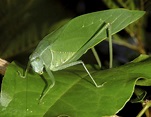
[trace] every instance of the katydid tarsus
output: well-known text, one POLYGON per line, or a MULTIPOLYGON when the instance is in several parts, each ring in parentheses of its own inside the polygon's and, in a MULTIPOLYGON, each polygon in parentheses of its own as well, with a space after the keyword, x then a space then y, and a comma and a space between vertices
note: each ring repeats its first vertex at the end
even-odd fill
POLYGON ((101 11, 80 16, 73 19, 59 29, 47 35, 38 45, 34 52, 30 55, 29 60, 29 61, 24 77, 26 77, 27 72, 29 68, 30 64, 35 72, 41 75, 43 72, 44 67, 46 71, 51 79, 52 83, 40 99, 41 100, 44 98, 49 91, 55 84, 55 80, 52 71, 56 71, 64 69, 75 65, 82 64, 84 68, 90 77, 96 87, 101 87, 105 84, 104 83, 102 84, 96 83, 94 79, 91 75, 83 62, 79 60, 80 57, 90 49, 92 48, 93 52, 95 52, 93 48, 94 46, 104 40, 108 37, 109 41, 110 61, 110 69, 112 66, 112 41, 111 36, 124 28, 128 25, 136 20, 144 14, 144 12, 140 13, 139 14, 137 10, 132 12, 130 10, 120 9, 113 9, 111 10, 101 11), (126 13, 126 18, 125 16, 126 13), (111 29, 112 26, 112 31, 111 29))

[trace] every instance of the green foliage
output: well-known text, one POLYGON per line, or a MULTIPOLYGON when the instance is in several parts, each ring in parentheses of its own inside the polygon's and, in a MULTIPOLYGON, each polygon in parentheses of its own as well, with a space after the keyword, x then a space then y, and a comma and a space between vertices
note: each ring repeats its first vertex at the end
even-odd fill
MULTIPOLYGON (((0 18, 1 16, 0 23, 0 57, 5 59, 13 57, 20 54, 30 53, 30 50, 34 48, 45 35, 49 33, 49 29, 50 30, 52 25, 60 21, 65 20, 65 18, 70 16, 69 11, 63 8, 63 7, 58 1, 54 0, 48 1, 50 0, 29 0, 31 1, 21 0, 23 1, 17 0, 13 1, 7 0, 1 0, 0 3, 0 18), (54 12, 54 8, 55 10, 55 15, 54 12)), ((63 21, 60 25, 64 24, 63 21)))
POLYGON ((127 101, 129 101, 134 91, 134 88, 139 80, 139 84, 145 80, 146 82, 151 83, 151 75, 150 71, 151 67, 151 57, 150 57, 142 61, 130 63, 120 67, 115 68, 102 71, 97 71, 90 67, 88 67, 96 81, 100 84, 104 83, 103 88, 96 88, 91 81, 89 77, 86 73, 82 66, 76 66, 60 71, 54 72, 56 80, 56 85, 50 91, 48 95, 44 98, 42 102, 39 101, 40 96, 45 88, 49 88, 47 83, 52 84, 46 73, 44 73, 44 79, 32 71, 28 74, 28 78, 22 79, 18 73, 18 71, 23 71, 20 67, 14 63, 11 63, 8 68, 5 76, 3 80, 1 95, 1 108, 0 117, 9 117, 13 116, 18 117, 34 117, 32 116, 40 117, 44 116, 45 117, 55 117, 63 114, 68 115, 72 117, 99 117, 109 115, 113 115, 123 108, 127 101))

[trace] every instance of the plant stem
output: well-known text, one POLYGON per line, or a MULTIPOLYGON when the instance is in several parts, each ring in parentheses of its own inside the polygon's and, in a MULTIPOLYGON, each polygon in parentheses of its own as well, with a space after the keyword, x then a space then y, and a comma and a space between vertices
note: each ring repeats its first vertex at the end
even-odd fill
POLYGON ((0 58, 0 74, 4 75, 6 70, 6 68, 9 63, 8 61, 7 63, 7 61, 0 58))
POLYGON ((139 113, 136 117, 141 117, 146 111, 150 106, 151 108, 151 101, 145 101, 146 103, 144 107, 139 113))

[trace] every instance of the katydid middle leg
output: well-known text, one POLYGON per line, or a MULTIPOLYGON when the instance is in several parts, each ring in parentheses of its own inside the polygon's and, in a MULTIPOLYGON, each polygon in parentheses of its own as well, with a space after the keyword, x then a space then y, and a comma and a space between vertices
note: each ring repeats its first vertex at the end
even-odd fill
POLYGON ((42 94, 40 98, 40 103, 43 99, 54 85, 55 85, 55 80, 51 70, 48 68, 46 68, 46 71, 51 79, 52 84, 50 85, 46 91, 47 92, 42 93, 42 94))
POLYGON ((99 58, 98 53, 97 53, 95 48, 93 46, 91 49, 94 56, 100 68, 101 68, 102 64, 101 66, 101 62, 99 58))

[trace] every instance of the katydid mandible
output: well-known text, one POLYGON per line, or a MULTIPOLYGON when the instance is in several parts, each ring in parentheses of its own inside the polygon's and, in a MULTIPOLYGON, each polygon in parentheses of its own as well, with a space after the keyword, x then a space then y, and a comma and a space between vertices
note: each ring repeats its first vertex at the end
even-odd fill
POLYGON ((34 52, 30 55, 29 60, 29 62, 27 68, 25 72, 25 77, 30 65, 30 63, 33 69, 36 73, 40 74, 44 73, 43 72, 44 67, 46 71, 51 79, 52 83, 44 94, 41 98, 42 99, 49 91, 55 84, 55 80, 53 75, 51 71, 56 71, 64 69, 68 67, 73 66, 78 64, 82 64, 88 74, 96 87, 101 87, 104 83, 100 85, 97 84, 87 69, 85 65, 82 61, 78 61, 80 57, 90 49, 94 47, 97 44, 104 40, 108 37, 109 41, 110 59, 110 69, 112 66, 112 41, 111 36, 124 28, 131 23, 135 21, 139 18, 145 13, 141 11, 133 11, 122 9, 111 9, 113 10, 108 10, 91 13, 80 16, 73 19, 59 29, 51 33, 44 38, 38 45, 34 52), (126 18, 125 16, 126 13, 126 18))

